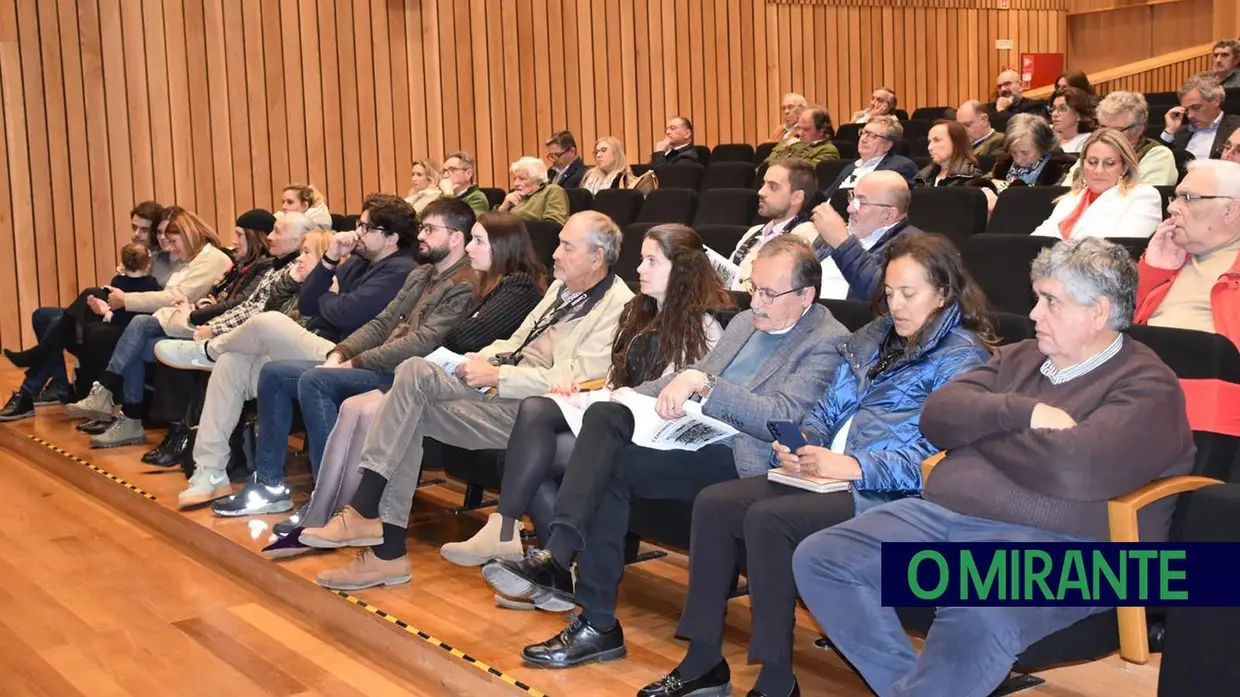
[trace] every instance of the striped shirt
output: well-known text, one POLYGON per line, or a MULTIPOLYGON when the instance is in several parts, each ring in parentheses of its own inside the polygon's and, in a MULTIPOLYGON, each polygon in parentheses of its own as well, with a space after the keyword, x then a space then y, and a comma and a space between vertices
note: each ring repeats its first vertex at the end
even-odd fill
POLYGON ((1122 345, 1123 336, 1121 333, 1107 348, 1085 361, 1061 370, 1056 369, 1051 360, 1047 358, 1041 366, 1040 372, 1049 379, 1053 385, 1060 385, 1090 372, 1103 364, 1118 353, 1122 345))

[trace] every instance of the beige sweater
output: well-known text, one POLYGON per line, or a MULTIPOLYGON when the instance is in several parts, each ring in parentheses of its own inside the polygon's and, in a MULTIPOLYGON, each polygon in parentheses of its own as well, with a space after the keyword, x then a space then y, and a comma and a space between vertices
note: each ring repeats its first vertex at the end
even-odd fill
MULTIPOLYGON (((612 286, 585 316, 556 326, 550 367, 502 365, 500 369, 498 396, 503 399, 521 399, 545 394, 550 387, 557 384, 580 384, 607 377, 610 367, 613 341, 622 309, 634 295, 622 279, 614 277, 612 286)), ((557 280, 550 287, 542 299, 510 338, 493 343, 478 353, 488 358, 515 351, 529 334, 537 321, 549 309, 559 296, 563 283, 557 280)))
POLYGON ((223 252, 212 245, 206 244, 193 259, 186 263, 177 264, 161 291, 125 294, 125 309, 134 312, 150 314, 161 308, 172 304, 177 295, 182 295, 192 303, 204 297, 232 266, 232 260, 223 252))

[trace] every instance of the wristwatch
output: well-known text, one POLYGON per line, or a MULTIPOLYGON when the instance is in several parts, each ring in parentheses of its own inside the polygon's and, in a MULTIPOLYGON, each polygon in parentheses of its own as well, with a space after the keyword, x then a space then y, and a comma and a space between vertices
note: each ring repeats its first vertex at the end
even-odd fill
POLYGON ((700 399, 706 399, 713 390, 717 382, 717 377, 710 374, 706 374, 705 377, 706 384, 704 388, 696 393, 700 399))

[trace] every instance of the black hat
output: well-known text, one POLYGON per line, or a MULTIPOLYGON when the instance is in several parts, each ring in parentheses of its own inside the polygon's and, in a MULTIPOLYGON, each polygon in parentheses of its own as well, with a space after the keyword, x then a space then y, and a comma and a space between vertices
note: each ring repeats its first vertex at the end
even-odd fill
POLYGON ((272 213, 264 209, 254 209, 241 214, 236 221, 236 226, 245 229, 250 229, 266 233, 272 233, 276 219, 272 213))

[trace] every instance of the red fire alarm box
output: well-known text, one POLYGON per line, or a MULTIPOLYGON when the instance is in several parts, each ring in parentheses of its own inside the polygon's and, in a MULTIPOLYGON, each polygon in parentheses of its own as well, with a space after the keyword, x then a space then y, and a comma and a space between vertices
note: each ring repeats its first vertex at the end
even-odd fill
POLYGON ((1022 53, 1020 66, 1021 78, 1024 90, 1033 89, 1048 85, 1052 85, 1064 69, 1064 57, 1062 53, 1022 53))

